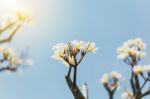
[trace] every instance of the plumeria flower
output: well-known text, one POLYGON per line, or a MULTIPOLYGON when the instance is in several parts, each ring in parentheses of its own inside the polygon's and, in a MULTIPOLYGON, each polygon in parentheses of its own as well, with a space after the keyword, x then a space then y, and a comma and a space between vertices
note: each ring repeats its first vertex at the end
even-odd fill
POLYGON ((0 48, 0 53, 2 53, 4 60, 8 60, 11 56, 15 56, 16 54, 14 48, 6 46, 7 45, 1 45, 0 48))
POLYGON ((83 41, 74 40, 71 42, 74 47, 79 50, 82 49, 84 49, 85 45, 85 42, 83 41))
POLYGON ((22 59, 21 59, 18 57, 17 56, 13 56, 11 59, 11 64, 14 66, 22 64, 22 59))
POLYGON ((103 74, 101 78, 101 83, 103 84, 107 84, 109 81, 109 74, 105 73, 107 74, 103 74))
POLYGON ((16 13, 16 16, 14 17, 10 17, 12 18, 8 17, 10 18, 6 17, 4 18, 2 23, 2 27, 5 29, 6 28, 15 29, 17 25, 18 26, 25 25, 32 23, 33 19, 32 14, 31 16, 31 12, 30 14, 29 11, 22 10, 18 10, 16 13))
POLYGON ((89 43, 88 42, 86 51, 88 52, 92 52, 92 53, 96 52, 97 48, 95 47, 95 43, 89 43))
POLYGON ((60 61, 68 67, 69 67, 69 70, 67 74, 67 77, 70 77, 71 70, 73 67, 74 71, 74 75, 73 78, 74 76, 73 81, 74 85, 76 85, 76 81, 77 69, 78 66, 82 61, 84 57, 87 53, 92 53, 96 51, 97 49, 95 45, 95 43, 91 42, 79 41, 76 40, 72 41, 68 43, 64 44, 66 43, 60 43, 52 47, 52 48, 54 51, 54 55, 51 57, 53 58, 59 61, 60 61))
POLYGON ((143 73, 143 67, 141 66, 134 66, 133 68, 133 72, 137 75, 138 75, 143 73))
POLYGON ((150 65, 145 65, 143 68, 144 71, 150 74, 150 65))
POLYGON ((67 50, 68 46, 67 45, 63 43, 60 43, 56 45, 51 48, 53 49, 55 54, 51 57, 55 59, 58 60, 62 60, 64 55, 64 51, 67 50))
POLYGON ((110 74, 110 75, 106 73, 106 74, 103 75, 101 79, 101 83, 106 87, 112 91, 113 90, 114 90, 118 89, 121 83, 121 81, 122 75, 116 71, 112 71, 110 74))
POLYGON ((142 74, 142 76, 144 72, 150 74, 150 65, 146 65, 142 66, 140 65, 135 66, 133 68, 133 72, 137 75, 142 74))
POLYGON ((61 61, 67 65, 67 66, 69 65, 74 66, 78 64, 79 60, 77 57, 79 55, 81 55, 81 57, 85 55, 86 53, 95 52, 97 49, 95 45, 95 43, 91 42, 87 42, 87 43, 84 41, 82 41, 74 40, 66 44, 64 43, 59 43, 51 48, 54 50, 54 55, 51 57, 57 60, 61 61))
POLYGON ((66 44, 62 43, 59 43, 51 48, 54 50, 65 50, 68 46, 66 44))
POLYGON ((56 50, 54 53, 56 54, 52 56, 52 58, 58 60, 62 60, 63 56, 63 52, 61 51, 56 50))
POLYGON ((126 63, 131 64, 131 63, 133 60, 137 62, 142 59, 146 57, 146 51, 145 53, 146 45, 142 40, 143 39, 137 38, 136 39, 132 39, 127 41, 128 42, 124 42, 122 46, 117 49, 118 56, 117 57, 117 58, 122 59, 126 62, 126 63))
POLYGON ((121 99, 135 99, 133 97, 133 93, 132 93, 127 90, 122 94, 121 99))
POLYGON ((19 24, 26 24, 30 23, 33 19, 31 15, 32 14, 28 14, 30 13, 26 11, 20 11, 22 10, 18 11, 17 10, 16 16, 16 20, 18 23, 19 24))
POLYGON ((15 48, 9 47, 6 45, 1 45, 0 48, 0 52, 2 56, 1 61, 2 66, 1 66, 0 70, 3 70, 12 72, 16 72, 19 68, 20 67, 24 65, 32 65, 31 60, 29 60, 26 58, 24 58, 21 54, 21 57, 17 55, 16 51, 13 49, 15 48))
POLYGON ((33 64, 34 64, 32 59, 27 59, 25 62, 26 65, 29 66, 33 66, 33 64))
POLYGON ((116 79, 119 79, 123 76, 121 74, 116 71, 112 71, 111 74, 112 77, 116 79))
POLYGON ((146 45, 142 40, 141 38, 137 38, 133 40, 133 44, 137 46, 141 49, 146 49, 146 45))

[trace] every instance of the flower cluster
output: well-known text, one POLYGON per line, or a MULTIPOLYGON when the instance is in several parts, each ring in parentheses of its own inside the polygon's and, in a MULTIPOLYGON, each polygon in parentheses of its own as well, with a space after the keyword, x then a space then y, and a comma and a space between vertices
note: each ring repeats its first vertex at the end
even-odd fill
POLYGON ((6 28, 8 27, 15 28, 13 27, 18 26, 28 24, 33 20, 32 15, 26 11, 22 11, 20 10, 16 12, 16 16, 12 18, 5 18, 2 24, 2 27, 6 28))
POLYGON ((27 24, 31 22, 33 18, 32 18, 31 14, 27 13, 29 12, 23 11, 18 11, 16 14, 16 20, 18 23, 19 24, 25 24, 26 23, 27 24))
POLYGON ((101 79, 101 83, 107 88, 105 89, 108 89, 112 91, 117 89, 118 88, 119 88, 121 81, 122 75, 119 73, 115 71, 112 71, 110 74, 110 75, 106 73, 106 74, 103 75, 101 79))
POLYGON ((150 74, 150 65, 146 65, 142 66, 138 65, 139 66, 135 66, 133 67, 133 71, 136 75, 143 74, 145 71, 149 76, 150 74))
POLYGON ((0 60, 1 66, 2 64, 1 70, 11 71, 12 72, 17 71, 18 68, 22 65, 26 65, 31 66, 33 63, 31 59, 20 57, 22 56, 19 57, 14 49, 14 48, 6 46, 7 45, 1 45, 0 48, 0 53, 1 57, 0 60))
POLYGON ((123 45, 117 49, 118 56, 116 56, 120 59, 121 59, 125 60, 129 65, 130 63, 130 62, 134 60, 135 61, 139 61, 141 59, 145 58, 146 54, 145 52, 146 46, 146 44, 141 40, 143 39, 137 38, 136 39, 128 40, 127 42, 123 43, 123 45))
POLYGON ((126 91, 122 94, 121 99, 135 99, 132 92, 127 91, 129 90, 124 90, 126 91))
POLYGON ((77 66, 82 60, 86 53, 90 53, 90 52, 94 53, 97 49, 95 45, 96 44, 92 42, 88 42, 73 40, 75 41, 72 41, 66 44, 62 43, 60 43, 55 46, 53 46, 54 53, 55 54, 51 57, 57 60, 61 61, 68 66, 77 66), (80 54, 80 58, 78 58, 79 56, 80 54))

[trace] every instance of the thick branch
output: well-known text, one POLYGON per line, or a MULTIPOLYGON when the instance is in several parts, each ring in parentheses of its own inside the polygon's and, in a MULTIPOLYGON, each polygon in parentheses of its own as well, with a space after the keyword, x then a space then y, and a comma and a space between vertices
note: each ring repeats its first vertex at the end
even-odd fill
POLYGON ((12 32, 13 33, 9 34, 11 35, 6 38, 1 40, 0 39, 0 43, 10 42, 11 41, 13 37, 19 29, 20 27, 21 26, 17 26, 12 32))
POLYGON ((4 27, 3 26, 0 30, 0 34, 5 33, 3 32, 7 30, 15 24, 14 22, 13 22, 9 24, 4 27))
POLYGON ((65 78, 68 86, 73 95, 75 99, 85 99, 85 98, 80 90, 77 85, 74 85, 73 81, 68 77, 66 76, 65 78))

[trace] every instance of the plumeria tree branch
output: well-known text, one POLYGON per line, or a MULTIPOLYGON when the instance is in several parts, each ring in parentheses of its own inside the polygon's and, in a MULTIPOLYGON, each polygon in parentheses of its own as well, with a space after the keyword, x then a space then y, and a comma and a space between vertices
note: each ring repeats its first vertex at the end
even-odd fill
POLYGON ((133 71, 130 72, 132 72, 130 80, 131 87, 134 95, 135 95, 136 91, 135 81, 134 80, 134 76, 132 75, 134 75, 133 71))
POLYGON ((20 28, 20 26, 17 26, 7 38, 0 40, 0 43, 3 43, 10 42, 14 36, 20 28))
POLYGON ((115 88, 112 90, 109 88, 107 84, 104 85, 109 95, 109 99, 114 99, 114 94, 117 88, 115 88))
POLYGON ((148 95, 150 95, 150 89, 148 90, 142 94, 139 98, 142 98, 148 95))
POLYGON ((1 64, 0 71, 1 72, 6 71, 15 72, 21 67, 25 65, 32 65, 32 60, 27 58, 27 52, 25 56, 25 53, 22 53, 22 56, 18 56, 16 52, 13 47, 9 47, 6 45, 4 45, 4 43, 11 42, 11 40, 12 40, 14 36, 22 26, 30 22, 31 21, 31 17, 23 12, 24 11, 19 11, 16 13, 16 17, 14 19, 10 19, 5 22, 4 23, 0 29, 0 35, 4 34, 5 33, 7 32, 5 31, 10 31, 10 33, 6 38, 2 38, 0 41, 1 46, 0 47, 0 52, 2 56, 0 60, 0 66, 1 64))
POLYGON ((7 30, 11 28, 15 23, 13 22, 11 23, 10 23, 5 26, 0 28, 0 34, 2 34, 7 30))
POLYGON ((119 73, 115 71, 113 71, 109 74, 111 75, 107 74, 107 73, 102 76, 101 81, 101 82, 105 88, 108 93, 109 97, 109 99, 114 99, 114 95, 116 91, 119 87, 121 82, 121 77, 123 76, 119 73))
POLYGON ((142 93, 143 89, 148 82, 149 82, 149 78, 150 66, 143 66, 145 67, 138 65, 138 63, 141 59, 145 58, 146 54, 145 52, 146 46, 146 44, 141 40, 143 39, 138 38, 137 39, 129 40, 122 45, 121 47, 117 49, 117 53, 119 54, 118 57, 119 59, 123 59, 125 63, 131 67, 131 75, 130 82, 132 90, 132 93, 130 93, 127 91, 124 95, 123 99, 129 99, 127 98, 136 99, 140 99, 145 96, 149 94, 148 91, 144 93, 142 93), (142 77, 144 81, 141 85, 141 82, 139 80, 140 77, 142 77), (145 74, 148 74, 147 78, 146 76, 145 78, 145 74))
POLYGON ((4 31, 11 30, 10 35, 7 37, 1 40, 0 39, 0 43, 3 43, 10 42, 14 36, 18 31, 21 27, 22 26, 29 23, 31 20, 32 22, 32 17, 26 13, 22 11, 18 11, 16 14, 16 18, 15 19, 7 20, 4 25, 4 27, 3 25, 0 29, 0 34, 4 34, 6 32, 4 31))
MULTIPOLYGON (((132 91, 133 92, 131 92, 126 89, 122 96, 122 99, 141 99, 146 96, 149 95, 150 95, 150 91, 149 89, 143 93, 144 88, 149 82, 150 84, 150 65, 146 65, 144 66, 138 65, 139 61, 141 61, 144 57, 145 59, 146 54, 145 50, 146 48, 146 44, 139 38, 135 38, 137 39, 128 40, 127 42, 123 43, 123 45, 117 49, 118 56, 116 57, 120 59, 122 59, 129 67, 130 65, 131 72, 130 83, 132 91), (144 82, 140 81, 140 77, 143 78, 144 82)), ((119 82, 119 79, 114 79, 114 77, 118 78, 117 77, 118 73, 115 73, 115 76, 110 75, 108 74, 104 74, 102 77, 101 81, 108 93, 110 99, 113 99, 113 96, 118 86, 114 88, 114 86, 113 85, 118 82, 119 82)))
POLYGON ((74 85, 74 84, 70 78, 66 76, 65 78, 68 86, 72 93, 75 99, 85 99, 85 98, 77 85, 74 85))

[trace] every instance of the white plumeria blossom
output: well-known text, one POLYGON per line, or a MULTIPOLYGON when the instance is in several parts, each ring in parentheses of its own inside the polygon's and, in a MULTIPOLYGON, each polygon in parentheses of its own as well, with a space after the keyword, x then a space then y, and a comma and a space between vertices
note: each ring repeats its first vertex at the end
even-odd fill
POLYGON ((94 52, 92 53, 97 52, 95 51, 99 48, 96 48, 96 44, 93 42, 88 42, 86 43, 85 41, 81 41, 75 40, 70 43, 73 44, 73 46, 77 49, 82 50, 88 52, 94 52))
POLYGON ((0 48, 0 53, 2 53, 4 58, 8 58, 12 56, 16 56, 16 54, 14 48, 6 46, 7 45, 1 45, 0 48))
POLYGON ((127 91, 126 91, 122 94, 121 99, 133 99, 133 94, 131 92, 127 91))
POLYGON ((74 47, 75 48, 79 50, 82 49, 84 49, 85 46, 85 42, 83 41, 74 40, 71 42, 74 47))
POLYGON ((84 53, 94 53, 97 49, 95 45, 95 43, 91 42, 87 42, 87 43, 84 41, 83 41, 74 40, 66 44, 64 43, 59 43, 51 48, 53 49, 51 50, 54 50, 54 55, 51 57, 59 61, 62 61, 68 68, 68 64, 69 66, 73 66, 77 65, 77 61, 80 61, 76 58, 77 54, 84 55, 86 54, 84 53))
POLYGON ((14 17, 4 17, 2 24, 3 27, 7 26, 11 24, 13 24, 15 25, 11 27, 12 30, 14 27, 15 26, 21 25, 25 25, 29 24, 30 26, 29 22, 30 24, 33 20, 33 18, 30 12, 28 11, 23 10, 19 10, 16 12, 16 16, 14 17))
POLYGON ((145 72, 145 73, 149 73, 150 75, 150 65, 146 65, 140 66, 142 65, 138 65, 133 67, 133 72, 138 75, 145 72))
POLYGON ((101 83, 106 87, 107 86, 110 90, 119 89, 122 81, 122 75, 116 71, 112 71, 110 74, 106 73, 103 75, 102 75, 101 79, 101 83))
POLYGON ((95 43, 89 43, 89 46, 87 43, 87 47, 88 47, 86 51, 88 52, 92 52, 95 53, 98 48, 95 47, 95 43))
POLYGON ((137 46, 142 49, 146 49, 146 45, 142 40, 141 38, 137 38, 133 40, 133 44, 137 46))
POLYGON ((103 74, 101 78, 101 83, 104 84, 108 83, 109 81, 109 74, 105 73, 107 74, 103 74))
POLYGON ((150 73, 150 65, 145 65, 143 68, 144 71, 148 73, 150 73))
POLYGON ((52 47, 53 50, 63 50, 68 47, 67 46, 67 45, 63 43, 58 43, 57 45, 52 47))
POLYGON ((22 60, 23 59, 18 58, 20 57, 14 56, 11 58, 11 62, 12 66, 14 66, 19 65, 23 63, 22 60))
POLYGON ((57 60, 62 60, 63 54, 66 48, 67 50, 68 46, 67 45, 63 43, 61 43, 57 44, 57 45, 52 47, 52 49, 53 49, 55 54, 51 57, 57 60))
POLYGON ((34 64, 32 59, 27 59, 25 62, 25 64, 29 66, 33 66, 33 64, 34 64))
POLYGON ((10 47, 7 45, 1 45, 0 48, 0 52, 2 55, 1 59, 1 63, 3 68, 8 67, 10 68, 6 71, 14 72, 12 71, 17 71, 18 70, 18 66, 25 65, 32 65, 31 60, 32 59, 23 59, 23 57, 18 56, 15 50, 13 49, 15 48, 10 47))
POLYGON ((82 93, 85 98, 86 99, 88 99, 88 87, 86 83, 85 82, 82 86, 82 93))
POLYGON ((111 74, 112 77, 116 79, 121 79, 122 75, 116 71, 112 71, 111 74))
POLYGON ((140 75, 139 74, 143 73, 143 67, 141 66, 135 66, 133 67, 133 71, 136 75, 140 75))
POLYGON ((33 19, 32 15, 30 15, 32 14, 27 11, 23 11, 19 10, 21 11, 17 11, 16 16, 16 20, 14 20, 18 22, 18 25, 26 24, 30 23, 33 19))
POLYGON ((136 59, 141 59, 146 57, 145 48, 146 50, 146 44, 141 40, 143 39, 137 38, 136 39, 128 40, 127 42, 123 43, 123 45, 117 49, 118 56, 116 57, 120 59, 125 59, 132 56, 136 57, 136 59))

